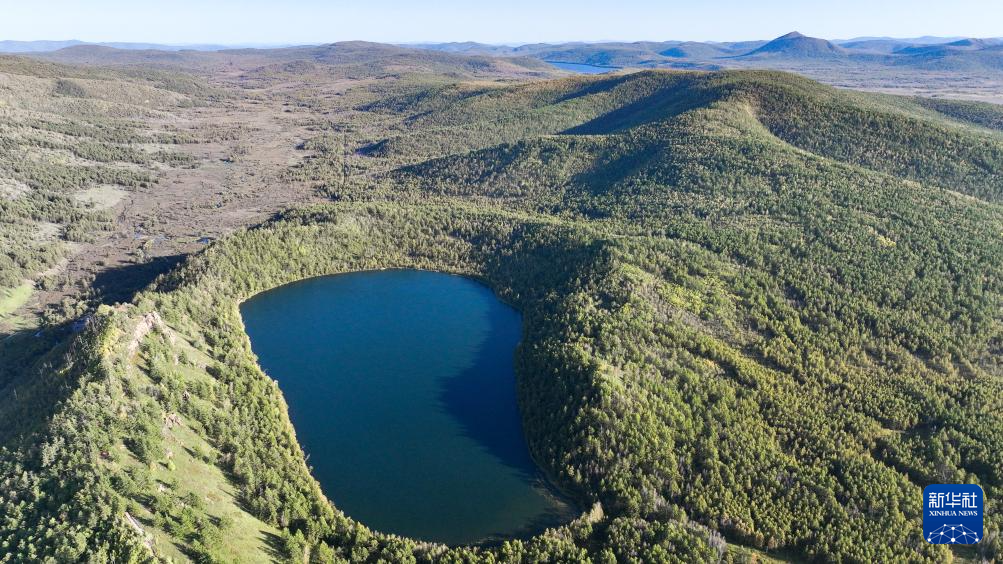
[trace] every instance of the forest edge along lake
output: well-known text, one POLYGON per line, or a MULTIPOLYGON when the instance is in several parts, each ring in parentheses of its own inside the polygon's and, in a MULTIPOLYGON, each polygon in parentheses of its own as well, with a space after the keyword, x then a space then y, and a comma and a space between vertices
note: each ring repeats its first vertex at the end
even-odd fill
POLYGON ((550 486, 528 451, 522 427, 515 386, 514 353, 521 336, 521 316, 483 284, 462 276, 418 270, 384 270, 340 274, 303 280, 258 294, 240 305, 241 314, 254 351, 266 373, 277 380, 288 404, 289 414, 314 476, 335 506, 367 526, 380 531, 449 544, 468 544, 528 536, 573 519, 577 511, 550 486))

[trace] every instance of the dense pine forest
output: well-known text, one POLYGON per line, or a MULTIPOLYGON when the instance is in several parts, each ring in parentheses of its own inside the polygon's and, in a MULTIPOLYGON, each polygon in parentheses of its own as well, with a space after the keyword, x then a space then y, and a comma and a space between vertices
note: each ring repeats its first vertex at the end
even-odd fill
MULTIPOLYGON (((81 300, 79 316, 49 316, 39 331, 13 333, 0 347, 0 561, 576 562, 971 561, 1003 559, 999 502, 1003 479, 1003 109, 987 104, 906 98, 839 90, 788 73, 756 71, 696 72, 657 71, 530 80, 388 68, 376 62, 364 80, 333 70, 285 64, 253 71, 256 88, 296 77, 304 83, 294 94, 178 89, 202 83, 176 71, 142 76, 115 71, 114 80, 143 81, 175 96, 161 108, 232 103, 229 97, 256 96, 254 103, 280 99, 309 133, 275 183, 306 183, 325 201, 296 207, 212 243, 123 303, 81 300), (516 353, 518 392, 529 449, 551 480, 583 509, 579 519, 532 537, 483 546, 451 547, 380 533, 342 514, 312 477, 277 383, 259 369, 239 314, 238 303, 274 286, 312 276, 383 268, 415 268, 459 273, 481 280, 524 315, 523 339, 516 353), (934 483, 978 483, 987 492, 986 538, 972 548, 929 545, 922 538, 922 488, 934 483), (335 91, 331 81, 357 80, 335 91)), ((187 140, 136 128, 144 116, 110 116, 103 106, 73 144, 71 123, 17 122, 0 138, 109 165, 54 169, 74 188, 96 183, 157 185, 157 168, 196 166, 166 145, 187 140)), ((0 161, 11 188, 31 195, 0 203, 18 211, 0 233, 21 252, 0 255, 0 286, 11 286, 59 260, 57 247, 30 244, 29 220, 62 224, 67 242, 100 230, 108 214, 80 208, 24 160, 0 161)), ((55 101, 78 98, 90 83, 47 77, 55 101)))

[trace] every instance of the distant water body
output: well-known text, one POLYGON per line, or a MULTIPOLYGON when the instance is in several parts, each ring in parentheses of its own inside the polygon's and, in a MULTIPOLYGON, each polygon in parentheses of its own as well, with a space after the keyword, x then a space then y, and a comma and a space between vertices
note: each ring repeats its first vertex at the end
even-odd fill
POLYGON ((546 61, 551 65, 559 69, 580 74, 602 74, 620 70, 620 67, 599 66, 584 64, 546 61))
POLYGON ((498 300, 488 288, 468 278, 407 269, 356 273, 309 279, 261 293, 242 304, 241 313, 254 350, 264 370, 280 383, 299 440, 327 497, 346 514, 377 530, 432 541, 461 544, 529 535, 573 518, 573 510, 551 491, 529 453, 523 436, 515 389, 513 355, 521 334, 520 314, 498 300))

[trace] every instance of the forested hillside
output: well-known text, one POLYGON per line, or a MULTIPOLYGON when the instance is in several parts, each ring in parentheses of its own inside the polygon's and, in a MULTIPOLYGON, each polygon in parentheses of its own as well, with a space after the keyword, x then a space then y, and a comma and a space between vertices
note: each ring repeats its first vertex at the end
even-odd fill
MULTIPOLYGON (((996 559, 1003 553, 998 497, 1003 488, 1003 139, 1000 110, 989 105, 917 100, 836 90, 794 75, 773 72, 645 73, 506 84, 409 77, 361 85, 336 96, 302 96, 315 135, 301 144, 311 156, 288 170, 287 179, 311 182, 334 202, 293 211, 209 246, 125 305, 101 308, 83 333, 0 383, 0 440, 0 547, 11 561, 41 559, 250 561, 641 562, 745 561, 760 558, 860 562, 996 559), (381 534, 342 514, 311 477, 277 384, 258 369, 239 315, 238 302, 280 284, 309 276, 395 266, 462 273, 482 280, 524 315, 523 342, 516 353, 519 396, 530 450, 550 477, 584 509, 581 519, 532 538, 483 547, 449 547, 381 534), (987 493, 987 537, 970 551, 923 542, 921 492, 927 483, 980 483, 987 493)), ((32 337, 23 334, 1 352, 5 363, 32 358, 32 337)))
MULTIPOLYGON (((772 432, 789 429, 777 448, 807 471, 837 478, 853 464, 852 474, 874 476, 873 483, 826 487, 856 511, 862 502, 846 491, 890 486, 889 477, 904 473, 916 486, 976 476, 983 484, 997 484, 999 421, 974 423, 996 403, 1000 385, 1000 197, 1003 139, 990 125, 1002 112, 995 106, 882 97, 835 90, 789 74, 757 73, 658 73, 571 80, 465 95, 443 108, 418 107, 396 135, 376 142, 375 158, 408 163, 381 176, 386 192, 420 200, 430 194, 494 203, 601 225, 628 239, 645 238, 634 252, 660 263, 643 270, 670 280, 694 275, 720 292, 707 296, 673 295, 661 320, 679 324, 659 344, 709 358, 726 378, 744 381, 742 365, 786 375, 793 403, 773 412, 762 406, 778 401, 781 382, 771 381, 769 397, 752 401, 772 432), (716 339, 737 357, 724 363, 699 345, 682 345, 688 332, 716 339), (832 465, 852 443, 860 445, 859 457, 832 465), (688 259, 700 264, 674 275, 688 259), (981 389, 964 391, 955 388, 962 381, 981 389), (805 439, 813 427, 825 436, 805 439), (848 432, 849 420, 864 427, 848 432), (955 471, 943 466, 954 455, 955 471), (699 250, 716 259, 705 263, 699 250), (687 244, 690 252, 669 250, 687 244), (474 149, 466 154, 453 142, 474 149)), ((738 481, 763 470, 734 471, 743 464, 735 453, 723 453, 730 476, 692 498, 688 492, 702 489, 689 473, 677 483, 689 508, 704 507, 705 517, 725 528, 736 521, 736 507, 777 506, 797 481, 785 481, 781 490, 738 481), (729 501, 711 501, 724 490, 729 501)), ((754 544, 806 547, 817 542, 830 557, 840 540, 827 539, 847 517, 826 516, 797 536, 795 506, 812 505, 799 493, 776 519, 779 530, 741 533, 754 544)), ((329 188, 338 199, 372 198, 371 185, 332 182, 329 188)), ((659 366, 664 362, 646 358, 660 346, 650 341, 620 362, 659 366)), ((675 375, 681 369, 668 362, 656 372, 675 375)), ((696 457, 691 467, 706 469, 707 460, 696 457)), ((699 426, 693 441, 714 432, 699 426)), ((764 383, 754 376, 746 384, 760 390, 764 383)), ((763 463, 766 453, 756 448, 750 455, 763 463)), ((864 521, 891 522, 870 513, 864 521)), ((900 499, 918 499, 918 489, 900 499)), ((623 344, 642 340, 633 333, 623 344)))

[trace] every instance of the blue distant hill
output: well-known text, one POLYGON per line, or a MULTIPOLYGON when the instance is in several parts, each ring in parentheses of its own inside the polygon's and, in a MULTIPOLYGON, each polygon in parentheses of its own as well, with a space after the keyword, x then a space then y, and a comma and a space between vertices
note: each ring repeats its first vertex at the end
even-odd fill
POLYGON ((236 48, 265 48, 284 47, 289 45, 243 44, 239 45, 205 44, 194 44, 178 45, 151 43, 125 42, 87 42, 79 40, 47 40, 25 41, 1 40, 0 45, 0 52, 7 53, 34 53, 49 52, 75 46, 86 45, 109 47, 127 50, 149 50, 172 51, 190 50, 199 51, 217 51, 236 48))
MULTIPOLYGON (((713 70, 723 68, 779 68, 796 71, 806 68, 846 68, 848 64, 870 69, 888 68, 962 72, 992 72, 1003 70, 1003 38, 925 37, 910 38, 862 37, 845 40, 828 40, 792 32, 771 40, 726 42, 666 41, 541 43, 520 45, 487 44, 470 41, 464 42, 410 44, 396 46, 455 55, 500 58, 519 58, 566 64, 624 68, 668 68, 713 70)), ((0 41, 0 53, 37 54, 44 57, 65 55, 66 62, 72 62, 88 52, 95 63, 107 56, 96 52, 67 50, 113 48, 122 51, 146 51, 150 57, 169 57, 168 53, 193 52, 212 52, 237 49, 254 50, 263 54, 279 47, 293 47, 288 45, 244 45, 198 44, 180 45, 128 42, 87 42, 78 40, 0 41)), ((318 45, 300 45, 299 48, 318 48, 318 45)), ((115 60, 122 59, 124 55, 119 53, 115 60)))
POLYGON ((411 45, 411 47, 466 55, 521 56, 569 64, 614 67, 697 69, 710 70, 722 68, 779 68, 796 71, 803 68, 845 68, 849 65, 872 70, 883 68, 912 68, 919 70, 982 72, 1003 69, 1003 38, 923 37, 908 38, 862 37, 844 40, 828 40, 792 32, 769 41, 707 42, 688 41, 576 42, 557 44, 529 44, 520 46, 494 45, 471 42, 411 45))

